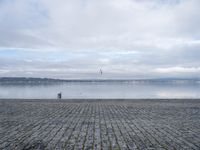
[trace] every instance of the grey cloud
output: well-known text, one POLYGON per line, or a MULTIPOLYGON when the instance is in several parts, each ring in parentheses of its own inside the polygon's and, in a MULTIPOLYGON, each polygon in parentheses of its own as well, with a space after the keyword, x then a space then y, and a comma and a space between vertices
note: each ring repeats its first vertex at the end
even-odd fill
MULTIPOLYGON (((72 1, 68 0, 46 0, 36 1, 32 0, 28 1, 24 0, 14 1, 0 1, 0 49, 8 48, 15 49, 18 51, 23 50, 32 52, 29 56, 24 52, 25 56, 22 58, 11 58, 11 59, 0 57, 0 76, 19 75, 36 76, 40 75, 71 78, 71 77, 98 78, 98 71, 100 67, 107 73, 104 77, 125 77, 129 78, 148 77, 157 77, 159 68, 174 68, 172 67, 192 68, 199 67, 200 29, 200 12, 199 14, 200 2, 197 0, 154 0, 150 1, 146 0, 101 0, 103 1, 91 0, 84 1, 76 0, 72 1), (46 54, 51 53, 52 55, 46 54)), ((185 75, 182 71, 171 75, 185 75)), ((166 76, 161 70, 158 76, 166 76)), ((193 77, 196 73, 188 69, 193 77)), ((188 70, 185 74, 188 76, 188 70)))
MULTIPOLYGON (((113 0, 105 1, 87 1, 83 2, 79 1, 65 1, 61 0, 57 1, 42 0, 41 2, 27 1, 20 0, 19 2, 11 2, 3 7, 1 19, 3 30, 8 31, 8 29, 12 29, 13 34, 17 32, 19 36, 16 43, 12 39, 11 46, 22 47, 28 46, 30 47, 44 45, 49 46, 50 43, 56 47, 66 49, 64 48, 75 49, 104 49, 108 48, 123 49, 132 48, 137 40, 147 44, 149 39, 159 38, 161 40, 167 36, 177 36, 177 31, 188 33, 187 29, 191 28, 191 24, 196 26, 196 31, 199 24, 197 21, 199 17, 198 4, 198 0, 185 1, 181 1, 175 6, 163 5, 167 2, 162 1, 156 9, 152 9, 150 4, 147 5, 141 4, 137 1, 126 0, 124 1, 111 1, 113 0), (16 44, 30 37, 38 38, 39 43, 33 42, 38 40, 32 38, 33 43, 27 41, 28 45, 16 44), (7 14, 9 19, 4 19, 7 14), (28 31, 29 35, 23 33, 28 31)), ((154 1, 153 5, 158 4, 158 1, 154 1)), ((9 36, 7 40, 9 43, 9 36)))

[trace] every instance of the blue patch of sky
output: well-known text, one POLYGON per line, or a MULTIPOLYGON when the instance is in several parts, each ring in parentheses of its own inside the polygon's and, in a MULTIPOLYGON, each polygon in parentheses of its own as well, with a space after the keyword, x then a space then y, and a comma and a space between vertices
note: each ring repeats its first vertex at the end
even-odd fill
POLYGON ((18 59, 29 59, 34 61, 35 60, 52 61, 68 61, 72 59, 83 57, 84 57, 85 54, 79 53, 68 52, 60 51, 51 51, 53 52, 47 51, 34 51, 30 50, 16 49, 13 48, 9 49, 4 48, 3 50, 1 47, 0 52, 0 58, 18 59))
POLYGON ((12 50, 1 50, 0 53, 0 57, 17 57, 18 55, 18 51, 12 50))
POLYGON ((61 61, 80 60, 88 59, 90 58, 94 59, 105 58, 111 60, 116 60, 114 59, 121 60, 125 60, 123 61, 134 59, 136 59, 141 55, 136 52, 112 52, 83 52, 62 51, 43 51, 42 48, 39 52, 39 50, 35 50, 19 48, 0 48, 0 58, 18 59, 26 60, 26 59, 34 61, 40 60, 43 61, 51 62, 49 61, 57 61, 55 62, 61 61))

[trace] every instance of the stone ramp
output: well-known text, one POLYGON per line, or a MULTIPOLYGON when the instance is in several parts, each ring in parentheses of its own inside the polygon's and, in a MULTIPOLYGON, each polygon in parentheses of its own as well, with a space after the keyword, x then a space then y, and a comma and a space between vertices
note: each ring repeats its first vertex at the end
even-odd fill
POLYGON ((27 150, 44 149, 49 150, 53 149, 60 150, 64 149, 69 150, 73 149, 76 150, 80 149, 91 150, 109 149, 118 150, 133 150, 137 149, 142 150, 152 150, 157 149, 161 150, 170 149, 192 149, 196 150, 200 149, 200 100, 169 100, 165 101, 159 100, 134 100, 102 101, 94 100, 96 101, 73 102, 61 101, 59 102, 55 100, 49 101, 42 100, 37 102, 24 100, 15 102, 16 101, 0 100, 0 149, 11 150, 27 150))

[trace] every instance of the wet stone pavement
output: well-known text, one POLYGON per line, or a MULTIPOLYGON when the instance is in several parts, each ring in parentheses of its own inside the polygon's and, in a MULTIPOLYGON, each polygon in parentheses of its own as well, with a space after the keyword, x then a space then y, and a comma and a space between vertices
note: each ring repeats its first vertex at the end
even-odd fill
POLYGON ((188 150, 200 150, 200 100, 93 100, 89 101, 85 100, 81 101, 74 101, 40 100, 0 100, 0 150, 53 150, 83 150, 136 150, 163 150, 167 149, 170 150, 174 149, 181 150, 183 149, 188 150))

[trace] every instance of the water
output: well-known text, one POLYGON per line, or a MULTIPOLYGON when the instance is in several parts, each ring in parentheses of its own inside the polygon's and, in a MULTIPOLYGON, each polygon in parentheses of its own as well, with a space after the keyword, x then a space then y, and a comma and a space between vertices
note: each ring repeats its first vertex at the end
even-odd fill
POLYGON ((38 99, 42 98, 49 99, 53 99, 57 98, 57 93, 62 91, 62 98, 120 98, 200 98, 200 83, 145 83, 123 82, 70 82, 68 83, 63 83, 51 85, 0 85, 0 98, 11 98, 38 99))

